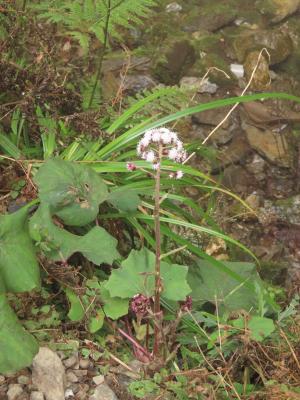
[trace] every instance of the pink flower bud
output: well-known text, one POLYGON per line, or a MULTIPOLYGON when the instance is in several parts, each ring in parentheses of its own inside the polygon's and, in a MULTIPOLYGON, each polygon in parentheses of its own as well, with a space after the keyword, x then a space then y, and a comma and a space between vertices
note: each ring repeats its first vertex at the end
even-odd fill
POLYGON ((129 161, 126 165, 127 170, 130 171, 135 171, 137 168, 135 164, 130 162, 129 161))
POLYGON ((180 307, 182 311, 191 311, 192 309, 192 298, 191 296, 187 296, 185 301, 181 302, 180 303, 180 307))

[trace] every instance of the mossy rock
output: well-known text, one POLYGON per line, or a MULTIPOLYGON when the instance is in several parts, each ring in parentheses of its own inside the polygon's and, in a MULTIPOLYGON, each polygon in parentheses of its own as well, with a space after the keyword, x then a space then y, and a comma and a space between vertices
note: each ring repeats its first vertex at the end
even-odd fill
POLYGON ((173 40, 171 43, 167 42, 166 43, 161 51, 161 55, 159 59, 154 62, 153 69, 153 75, 161 82, 168 85, 173 85, 178 83, 182 77, 186 75, 189 69, 192 67, 196 60, 196 53, 194 47, 190 41, 186 39, 181 40, 173 40))
POLYGON ((250 52, 255 51, 261 51, 261 49, 266 48, 270 55, 270 65, 277 64, 285 60, 293 51, 293 43, 291 37, 286 33, 282 32, 277 29, 272 30, 261 30, 254 32, 250 31, 246 32, 242 35, 236 38, 233 44, 238 61, 242 63, 250 52))
POLYGON ((184 30, 188 32, 194 32, 198 31, 205 30, 209 32, 215 32, 223 27, 228 25, 234 21, 238 14, 237 0, 220 0, 217 2, 213 2, 206 0, 199 8, 199 4, 195 5, 187 15, 184 22, 184 30))

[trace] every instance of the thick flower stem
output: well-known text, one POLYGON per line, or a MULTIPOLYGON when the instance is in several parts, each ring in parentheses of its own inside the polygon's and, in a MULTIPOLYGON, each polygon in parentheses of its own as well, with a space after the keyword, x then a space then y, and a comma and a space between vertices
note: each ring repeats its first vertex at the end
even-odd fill
POLYGON ((161 244, 160 221, 160 181, 161 167, 160 165, 162 157, 163 147, 160 143, 158 151, 158 167, 156 172, 155 181, 155 205, 154 212, 155 234, 156 249, 155 270, 155 285, 154 308, 155 327, 154 330, 154 347, 153 352, 154 356, 158 356, 160 352, 160 342, 161 344, 160 336, 161 338, 160 332, 161 318, 162 320, 160 305, 160 296, 162 288, 161 283, 160 263, 161 253, 161 244))

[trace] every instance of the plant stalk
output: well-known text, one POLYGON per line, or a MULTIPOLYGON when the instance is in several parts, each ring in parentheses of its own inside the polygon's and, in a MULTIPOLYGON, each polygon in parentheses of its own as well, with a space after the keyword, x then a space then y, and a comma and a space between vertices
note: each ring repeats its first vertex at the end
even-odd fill
POLYGON ((161 319, 160 296, 162 290, 161 281, 161 273, 160 269, 161 261, 161 243, 160 220, 160 187, 161 163, 163 148, 162 144, 159 144, 158 155, 158 167, 156 172, 155 181, 155 204, 153 216, 154 217, 155 231, 156 252, 155 263, 155 284, 154 307, 154 316, 155 320, 154 335, 154 345, 153 352, 154 356, 158 356, 160 352, 161 335, 160 331, 161 319))
POLYGON ((102 67, 104 56, 106 52, 108 41, 108 39, 109 23, 112 9, 111 8, 111 0, 108 0, 107 7, 107 12, 105 21, 105 25, 103 30, 104 36, 104 40, 103 45, 100 52, 96 75, 90 99, 88 104, 88 108, 90 108, 93 102, 95 95, 95 94, 102 71, 102 67))

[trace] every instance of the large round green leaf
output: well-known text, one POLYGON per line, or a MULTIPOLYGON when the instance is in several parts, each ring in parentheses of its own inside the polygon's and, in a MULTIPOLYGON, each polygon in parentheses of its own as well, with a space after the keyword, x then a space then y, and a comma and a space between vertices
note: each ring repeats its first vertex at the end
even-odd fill
MULTIPOLYGON (((155 268, 155 255, 145 248, 139 251, 132 250, 129 256, 122 264, 121 268, 112 271, 110 278, 105 286, 113 297, 130 298, 137 294, 143 294, 148 297, 154 296, 155 284, 154 274, 155 268)), ((186 266, 161 262, 161 276, 163 289, 162 292, 162 297, 168 300, 179 301, 184 300, 191 290, 186 280, 188 269, 186 266)))
POLYGON ((28 225, 27 221, 28 213, 27 208, 23 208, 12 214, 0 216, 0 275, 7 290, 13 292, 20 292, 29 291, 40 286, 39 273, 39 269, 36 257, 34 246, 28 232, 28 225))
POLYGON ((188 281, 192 289, 192 297, 194 302, 202 303, 209 302, 214 304, 218 301, 219 313, 225 309, 230 311, 242 309, 249 311, 257 308, 258 298, 253 295, 253 291, 247 286, 248 282, 255 282, 259 287, 262 283, 253 263, 241 262, 223 262, 223 264, 233 272, 237 273, 244 278, 244 282, 238 282, 225 272, 212 267, 210 262, 203 260, 199 260, 198 265, 190 267, 188 275, 188 281))
POLYGON ((104 202, 108 198, 108 193, 106 185, 96 172, 86 166, 59 159, 52 159, 43 164, 35 176, 35 181, 39 188, 39 196, 42 202, 49 205, 55 214, 61 218, 66 225, 75 226, 83 226, 93 221, 97 216, 100 203, 104 202))

